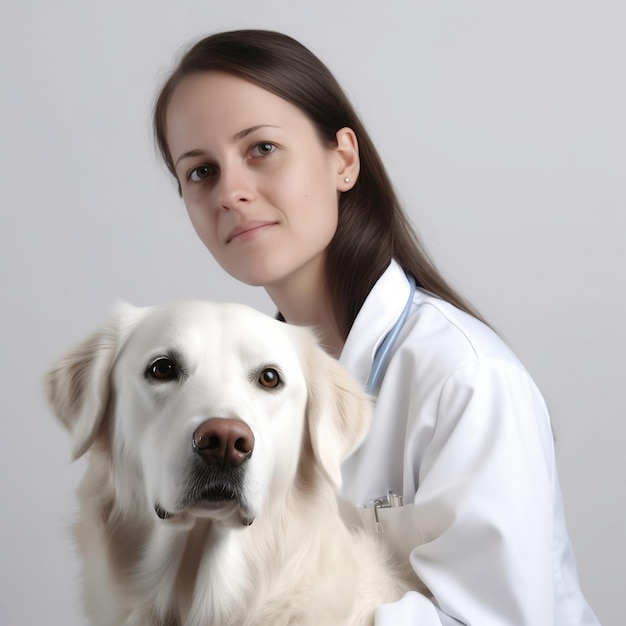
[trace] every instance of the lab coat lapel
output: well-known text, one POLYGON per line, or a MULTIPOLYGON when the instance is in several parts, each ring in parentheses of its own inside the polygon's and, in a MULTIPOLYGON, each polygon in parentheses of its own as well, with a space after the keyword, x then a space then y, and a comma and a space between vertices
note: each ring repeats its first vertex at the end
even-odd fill
POLYGON ((388 268, 375 284, 365 301, 350 331, 339 359, 341 363, 361 384, 365 388, 377 348, 400 316, 410 292, 410 287, 404 271, 396 261, 392 260, 388 268))

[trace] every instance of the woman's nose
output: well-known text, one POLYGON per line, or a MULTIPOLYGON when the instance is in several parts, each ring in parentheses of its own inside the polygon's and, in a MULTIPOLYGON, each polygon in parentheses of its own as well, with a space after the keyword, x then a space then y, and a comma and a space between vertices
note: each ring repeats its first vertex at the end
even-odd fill
POLYGON ((239 165, 229 165, 221 168, 217 185, 217 200, 219 208, 223 210, 235 210, 243 204, 250 201, 253 197, 252 178, 250 173, 246 171, 246 167, 239 165))

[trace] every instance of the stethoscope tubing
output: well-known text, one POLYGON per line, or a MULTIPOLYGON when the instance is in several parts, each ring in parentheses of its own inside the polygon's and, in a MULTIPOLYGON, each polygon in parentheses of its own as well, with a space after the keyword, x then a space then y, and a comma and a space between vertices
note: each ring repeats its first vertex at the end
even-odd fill
POLYGON ((417 286, 415 277, 407 271, 406 275, 409 283, 410 290, 408 298, 404 308, 394 325, 387 334, 377 349, 375 353, 372 365, 366 386, 366 391, 372 395, 376 394, 388 365, 395 342, 405 324, 409 314, 417 286))

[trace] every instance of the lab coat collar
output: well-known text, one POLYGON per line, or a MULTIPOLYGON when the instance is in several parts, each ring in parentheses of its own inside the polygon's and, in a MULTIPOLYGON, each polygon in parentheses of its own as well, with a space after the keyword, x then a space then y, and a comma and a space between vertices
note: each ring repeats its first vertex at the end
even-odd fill
POLYGON ((410 292, 410 287, 405 273, 397 261, 393 260, 375 284, 366 299, 353 324, 345 343, 339 360, 365 388, 376 350, 395 323, 403 310, 410 292))

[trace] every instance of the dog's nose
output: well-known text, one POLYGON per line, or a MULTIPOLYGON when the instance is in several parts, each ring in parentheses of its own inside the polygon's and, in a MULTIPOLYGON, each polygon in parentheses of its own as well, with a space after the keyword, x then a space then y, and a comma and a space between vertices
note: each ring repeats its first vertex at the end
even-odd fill
POLYGON ((224 467, 240 466, 251 456, 255 441, 254 436, 250 428, 240 420, 220 418, 212 418, 199 426, 193 434, 193 445, 194 451, 201 455, 204 461, 210 465, 218 465, 224 467))

